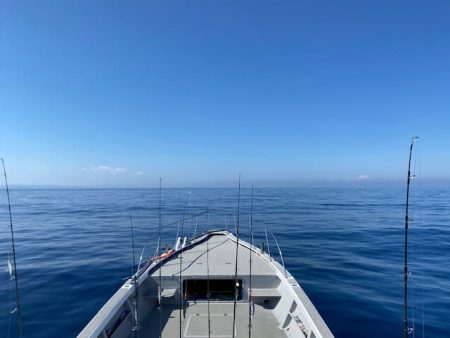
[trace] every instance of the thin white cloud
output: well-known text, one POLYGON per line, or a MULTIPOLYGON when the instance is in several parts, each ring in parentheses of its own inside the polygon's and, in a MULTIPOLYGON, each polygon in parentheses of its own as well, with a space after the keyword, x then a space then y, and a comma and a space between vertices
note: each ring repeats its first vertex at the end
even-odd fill
POLYGON ((111 170, 112 168, 108 166, 93 166, 89 168, 93 171, 106 172, 112 171, 111 170))
MULTIPOLYGON (((112 174, 126 173, 128 170, 127 168, 115 167, 106 166, 102 165, 98 165, 100 166, 94 166, 90 167, 91 172, 92 171, 99 172, 104 172, 112 174)), ((84 167, 83 170, 86 170, 84 167)))
POLYGON ((126 168, 112 168, 111 173, 114 174, 120 173, 124 173, 128 172, 128 169, 126 168))
POLYGON ((134 174, 138 176, 144 175, 143 174, 143 172, 142 171, 138 171, 134 174))
POLYGON ((365 174, 362 174, 358 176, 357 179, 358 180, 365 180, 369 179, 369 176, 365 174))

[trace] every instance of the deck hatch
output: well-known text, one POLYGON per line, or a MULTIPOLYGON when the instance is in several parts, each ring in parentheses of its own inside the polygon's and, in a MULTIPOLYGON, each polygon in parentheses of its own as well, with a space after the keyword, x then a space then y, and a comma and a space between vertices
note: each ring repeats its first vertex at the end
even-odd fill
MULTIPOLYGON (((209 299, 211 300, 230 301, 234 300, 235 284, 234 279, 210 279, 209 282, 209 299)), ((208 300, 208 279, 189 279, 183 281, 183 286, 184 294, 187 300, 208 300)), ((238 295, 237 300, 242 300, 242 280, 238 280, 238 295)))

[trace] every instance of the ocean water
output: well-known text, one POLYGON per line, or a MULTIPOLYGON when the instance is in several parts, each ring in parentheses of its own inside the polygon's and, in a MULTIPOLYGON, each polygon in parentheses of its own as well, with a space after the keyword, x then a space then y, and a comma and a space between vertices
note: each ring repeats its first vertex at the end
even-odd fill
MULTIPOLYGON (((262 241, 265 227, 275 234, 282 250, 286 267, 298 280, 336 337, 398 337, 402 335, 403 246, 404 188, 379 188, 339 188, 255 189, 254 226, 256 241, 262 241)), ((144 257, 151 257, 156 249, 158 205, 158 189, 105 189, 73 190, 12 190, 11 196, 25 337, 74 337, 87 323, 132 272, 132 255, 129 218, 132 214, 135 231, 136 259, 147 242, 144 257)), ((450 337, 450 192, 444 189, 424 188, 412 192, 410 246, 410 319, 415 328, 414 337, 450 337)), ((8 313, 14 306, 10 302, 12 284, 6 268, 7 252, 10 248, 6 205, 3 193, 0 198, 0 261, 4 267, 0 271, 0 335, 7 338, 10 324, 10 337, 16 337, 16 320, 8 313)), ((206 208, 224 209, 235 214, 237 209, 237 189, 191 189, 188 213, 193 214, 206 208)), ((182 217, 188 189, 163 189, 163 225, 182 217)), ((248 238, 250 189, 242 189, 240 227, 243 238, 248 238)), ((222 211, 210 216, 210 226, 204 217, 199 219, 197 231, 224 227, 225 217, 222 211)), ((172 245, 178 229, 175 225, 164 226, 162 242, 172 245)), ((196 226, 193 221, 184 223, 184 233, 193 233, 196 226)), ((228 216, 226 225, 234 228, 232 217, 228 216)), ((272 243, 272 253, 277 253, 272 243)))

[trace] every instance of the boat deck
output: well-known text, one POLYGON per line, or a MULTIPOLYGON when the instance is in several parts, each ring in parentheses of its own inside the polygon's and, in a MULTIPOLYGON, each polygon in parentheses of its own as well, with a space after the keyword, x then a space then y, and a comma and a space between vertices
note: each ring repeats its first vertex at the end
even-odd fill
POLYGON ((237 240, 231 233, 218 231, 202 235, 187 245, 183 251, 178 250, 160 262, 155 261, 139 275, 138 284, 139 335, 131 329, 135 325, 132 316, 135 310, 133 304, 135 283, 129 279, 100 310, 78 337, 83 338, 111 337, 116 338, 138 337, 222 338, 249 337, 249 299, 254 300, 254 315, 251 328, 252 336, 260 338, 289 337, 309 337, 332 338, 332 334, 307 296, 295 280, 283 266, 247 242, 240 240, 237 247, 237 240), (236 312, 236 321, 233 328, 233 300, 236 290, 238 297, 236 312), (188 299, 185 309, 180 310, 179 306, 182 298, 188 299), (236 247, 239 251, 236 267, 236 247), (210 300, 208 309, 207 294, 210 300), (250 257, 252 261, 250 275, 250 257), (157 309, 161 302, 161 309, 157 309))
MULTIPOLYGON (((227 236, 219 234, 212 236, 206 241, 200 243, 180 254, 174 254, 169 260, 165 261, 161 269, 162 276, 180 276, 180 258, 181 260, 181 272, 184 277, 196 276, 194 277, 206 276, 207 272, 207 251, 209 254, 209 274, 212 276, 235 276, 236 243, 227 236)), ((259 258, 259 251, 253 252, 252 274, 255 276, 273 276, 275 273, 273 267, 267 262, 259 258)), ((238 252, 238 264, 237 269, 238 275, 249 275, 249 259, 250 249, 240 244, 238 252)), ((159 269, 153 272, 152 277, 158 277, 159 269)))
MULTIPOLYGON (((184 314, 181 312, 182 317, 181 326, 181 337, 192 338, 201 338, 210 337, 223 338, 232 337, 233 315, 233 302, 210 302, 210 334, 208 337, 208 306, 207 302, 189 302, 184 314)), ((159 309, 154 309, 145 317, 141 323, 141 337, 159 337, 159 325, 161 317, 162 331, 162 337, 180 337, 180 309, 173 306, 163 306, 160 318, 159 309)), ((255 309, 252 327, 252 336, 264 338, 267 337, 286 337, 286 334, 279 328, 279 324, 271 311, 259 305, 255 305, 255 309)), ((241 337, 248 336, 248 318, 249 308, 248 303, 238 303, 236 307, 236 314, 235 337, 241 337)))

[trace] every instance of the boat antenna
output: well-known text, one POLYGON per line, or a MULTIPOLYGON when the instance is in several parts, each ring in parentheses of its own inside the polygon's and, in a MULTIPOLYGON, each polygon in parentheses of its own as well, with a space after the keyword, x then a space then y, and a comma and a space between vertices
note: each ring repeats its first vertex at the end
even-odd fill
POLYGON ((132 281, 134 288, 134 295, 133 300, 134 314, 133 319, 134 317, 134 325, 132 328, 132 336, 135 337, 139 337, 139 331, 138 308, 138 292, 137 273, 138 272, 134 273, 135 261, 135 252, 134 233, 133 226, 132 217, 133 216, 129 215, 130 225, 131 234, 132 246, 132 281))
POLYGON ((11 278, 15 280, 16 304, 16 308, 11 311, 11 314, 16 313, 17 317, 17 325, 19 337, 23 337, 23 325, 21 316, 20 295, 19 289, 17 267, 16 260, 15 245, 13 225, 10 199, 9 188, 5 166, 3 158, 1 158, 3 168, 3 172, 5 180, 6 191, 8 204, 9 218, 11 238, 13 259, 13 264, 12 266, 8 258, 8 262, 9 270, 11 278))
POLYGON ((179 268, 179 275, 180 295, 180 299, 179 320, 179 337, 182 338, 182 315, 184 308, 184 302, 183 300, 184 296, 184 292, 182 282, 182 263, 183 243, 184 225, 188 205, 191 192, 189 190, 186 200, 184 210, 183 218, 181 224, 180 241, 179 268))
POLYGON ((239 173, 238 190, 237 216, 236 231, 236 248, 235 269, 235 278, 234 282, 235 286, 234 298, 233 309, 233 320, 232 337, 235 338, 235 333, 236 313, 236 309, 238 293, 239 289, 238 284, 237 274, 238 270, 238 256, 239 240, 239 236, 240 214, 240 201, 241 179, 241 173, 239 173))
POLYGON ((162 178, 160 178, 159 183, 159 215, 158 238, 158 246, 159 268, 159 284, 158 289, 159 311, 159 338, 161 338, 162 334, 162 304, 161 299, 162 299, 161 295, 162 291, 162 273, 161 268, 162 270, 161 259, 162 261, 161 252, 161 242, 162 220, 162 178))
POLYGON ((250 224, 250 239, 251 241, 249 253, 249 293, 248 297, 249 301, 249 315, 248 332, 249 338, 251 338, 252 326, 252 256, 253 234, 253 207, 254 191, 254 187, 252 184, 251 197, 251 203, 250 224))
POLYGON ((409 327, 408 320, 408 257, 408 228, 410 220, 409 217, 409 202, 410 180, 414 177, 411 173, 411 160, 413 148, 415 141, 419 138, 415 136, 412 139, 409 150, 409 159, 408 164, 407 183, 406 196, 405 215, 404 238, 404 291, 403 295, 404 301, 404 308, 403 331, 403 337, 406 338, 414 330, 409 327))

